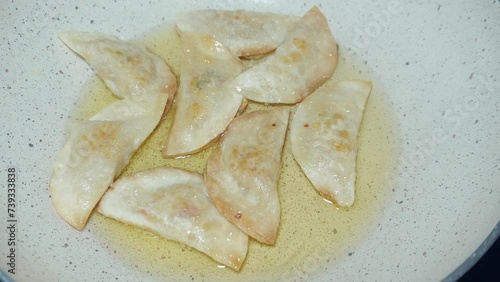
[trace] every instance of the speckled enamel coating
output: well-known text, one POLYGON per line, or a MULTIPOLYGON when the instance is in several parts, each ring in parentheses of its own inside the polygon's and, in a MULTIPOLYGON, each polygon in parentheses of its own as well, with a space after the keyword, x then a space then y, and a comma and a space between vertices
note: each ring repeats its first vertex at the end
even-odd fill
MULTIPOLYGON (((47 188, 54 159, 64 140, 64 130, 81 89, 93 72, 58 40, 57 32, 69 29, 104 32, 126 39, 132 39, 156 26, 172 22, 178 12, 204 8, 245 9, 302 15, 316 3, 328 18, 331 29, 339 45, 339 57, 349 56, 363 62, 370 71, 366 75, 386 96, 395 120, 398 139, 386 139, 398 145, 397 166, 385 176, 392 184, 389 205, 380 207, 382 216, 376 220, 368 233, 348 248, 345 256, 320 266, 306 257, 303 269, 295 269, 282 279, 357 281, 423 281, 444 279, 472 255, 499 222, 500 216, 500 80, 500 1, 397 1, 317 1, 299 2, 264 0, 236 1, 184 1, 114 2, 49 0, 45 3, 21 0, 5 2, 0 10, 0 121, 0 179, 5 182, 8 167, 17 169, 17 216, 19 220, 16 281, 164 281, 170 279, 145 269, 136 268, 134 262, 121 258, 95 234, 92 218, 84 232, 77 232, 57 217, 52 207, 47 188)), ((0 270, 6 271, 7 232, 0 232, 0 270)), ((0 221, 6 225, 6 198, 3 191, 0 198, 0 221)), ((188 274, 183 280, 191 280, 188 274)))

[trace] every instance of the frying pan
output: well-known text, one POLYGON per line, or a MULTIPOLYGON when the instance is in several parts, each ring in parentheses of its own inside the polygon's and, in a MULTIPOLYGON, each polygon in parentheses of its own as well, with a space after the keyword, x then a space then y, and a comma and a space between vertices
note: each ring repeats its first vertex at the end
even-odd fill
MULTIPOLYGON (((1 11, 0 70, 1 80, 0 118, 2 122, 0 138, 1 179, 0 218, 4 232, 0 233, 0 267, 3 279, 19 281, 151 281, 230 279, 238 275, 243 279, 279 280, 400 281, 455 281, 474 264, 498 237, 500 214, 500 46, 500 1, 398 1, 282 1, 274 0, 220 1, 74 1, 48 0, 42 1, 3 1, 1 11), (122 225, 94 213, 84 231, 78 232, 59 219, 52 206, 47 188, 55 155, 64 142, 65 128, 84 90, 95 78, 92 70, 57 39, 57 32, 70 29, 109 33, 124 39, 139 38, 160 26, 172 25, 176 13, 197 9, 240 9, 301 15, 315 5, 319 6, 327 18, 339 46, 339 68, 332 79, 359 78, 372 80, 374 85, 361 130, 358 169, 372 172, 359 175, 357 206, 366 205, 365 218, 357 217, 364 227, 356 229, 352 239, 332 239, 333 234, 323 234, 314 238, 304 237, 311 245, 329 242, 340 246, 334 250, 326 246, 321 261, 293 246, 287 246, 285 238, 292 235, 280 231, 276 248, 288 249, 303 262, 290 267, 283 263, 281 269, 264 269, 256 277, 251 262, 267 258, 250 258, 239 274, 227 269, 218 269, 217 264, 194 250, 128 227, 112 234, 107 231, 122 225), (199 258, 205 269, 193 268, 187 258, 199 258), (8 210, 9 198, 15 198, 15 210, 12 218, 8 210), (8 193, 9 178, 15 178, 15 191, 8 193), (169 247, 148 253, 152 245, 169 247), (12 237, 15 242, 15 251, 8 245, 12 237), (168 257, 169 252, 180 253, 180 257, 168 257), (175 269, 184 269, 183 274, 176 275, 175 269), (13 253, 15 265, 9 265, 13 253), (206 268, 217 276, 207 275, 206 268), (165 259, 157 255, 164 252, 165 259)), ((349 212, 331 207, 331 217, 349 216, 349 212)), ((310 195, 322 203, 321 198, 311 190, 310 195)), ((283 204, 282 216, 286 214, 287 205, 283 204)), ((280 195, 286 190, 280 186, 280 195)))

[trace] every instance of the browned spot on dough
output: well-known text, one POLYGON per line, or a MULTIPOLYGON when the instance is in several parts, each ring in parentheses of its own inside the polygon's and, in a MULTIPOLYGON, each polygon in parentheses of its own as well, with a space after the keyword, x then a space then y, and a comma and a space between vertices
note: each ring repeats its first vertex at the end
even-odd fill
POLYGON ((199 78, 198 76, 194 76, 190 82, 189 87, 190 85, 190 89, 198 89, 198 82, 199 78))
POLYGON ((149 218, 149 214, 148 213, 145 209, 141 208, 140 210, 139 208, 139 213, 143 215, 144 215, 144 216, 149 218))
POLYGON ((316 121, 311 124, 312 128, 320 128, 321 126, 321 122, 317 121, 316 121))
POLYGON ((142 62, 141 61, 139 58, 132 56, 127 56, 126 58, 128 63, 132 64, 133 65, 138 65, 142 62))
MULTIPOLYGON (((195 102, 189 108, 190 115, 195 119, 200 118, 204 113, 203 108, 199 103, 195 102)), ((195 125, 197 124, 192 124, 195 125)))
POLYGON ((302 55, 298 52, 293 52, 288 55, 289 56, 284 56, 281 60, 283 63, 288 64, 296 64, 300 59, 301 61, 302 55))
POLYGON ((303 51, 305 51, 307 47, 307 43, 305 39, 303 38, 294 38, 293 40, 293 44, 298 48, 303 51))
POLYGON ((344 138, 348 138, 349 136, 349 132, 347 130, 343 130, 340 132, 340 136, 344 138))
POLYGON ((344 119, 344 115, 343 115, 339 113, 335 113, 333 116, 334 119, 344 119))
POLYGON ((327 200, 331 202, 335 205, 337 206, 337 203, 334 194, 326 188, 322 187, 318 187, 317 190, 319 194, 327 200))
POLYGON ((332 145, 332 146, 335 150, 340 152, 345 151, 351 150, 352 148, 351 144, 341 141, 334 141, 332 145))

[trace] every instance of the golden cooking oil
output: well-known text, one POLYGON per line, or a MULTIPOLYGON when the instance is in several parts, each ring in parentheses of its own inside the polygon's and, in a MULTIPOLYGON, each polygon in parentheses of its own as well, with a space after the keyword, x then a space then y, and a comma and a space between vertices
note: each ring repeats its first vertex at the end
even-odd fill
MULTIPOLYGON (((381 85, 373 80, 374 88, 368 101, 360 130, 357 166, 356 201, 351 208, 338 208, 322 199, 293 158, 289 141, 284 142, 283 165, 278 187, 281 206, 281 222, 275 246, 264 245, 251 238, 246 261, 239 273, 222 266, 201 252, 179 243, 168 240, 154 234, 94 213, 91 219, 92 231, 116 253, 117 259, 121 259, 135 271, 155 280, 232 281, 268 281, 291 280, 320 272, 334 264, 338 260, 355 252, 357 245, 372 232, 391 198, 392 184, 387 176, 390 171, 394 169, 398 150, 396 144, 398 131, 392 115, 392 109, 381 85)), ((122 175, 159 166, 175 167, 202 173, 214 146, 184 159, 164 159, 161 153, 172 119, 172 110, 135 154, 122 175)), ((158 28, 140 38, 150 50, 166 60, 175 74, 179 74, 181 53, 179 37, 171 25, 158 28)), ((94 76, 85 86, 81 99, 78 103, 73 118, 88 118, 116 99, 98 77, 94 76)), ((366 64, 355 57, 345 55, 340 44, 339 60, 336 70, 329 83, 349 79, 374 79, 366 64)), ((274 107, 250 102, 246 111, 274 107)))

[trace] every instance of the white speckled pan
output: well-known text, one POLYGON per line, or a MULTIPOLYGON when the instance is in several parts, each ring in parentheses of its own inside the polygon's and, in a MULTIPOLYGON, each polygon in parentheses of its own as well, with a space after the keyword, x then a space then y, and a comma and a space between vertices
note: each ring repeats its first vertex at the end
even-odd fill
MULTIPOLYGON (((112 238, 102 235, 106 227, 101 216, 94 215, 83 232, 78 232, 58 218, 49 198, 48 185, 54 159, 64 140, 65 127, 86 84, 93 75, 92 70, 57 38, 56 32, 69 29, 105 32, 127 39, 136 38, 158 26, 171 23, 178 12, 204 8, 246 9, 301 15, 314 5, 320 5, 339 44, 340 56, 344 64, 356 66, 350 74, 339 72, 339 76, 371 79, 375 86, 364 119, 375 119, 381 114, 389 118, 377 123, 364 120, 362 132, 383 132, 383 138, 362 141, 358 158, 359 169, 369 169, 362 162, 390 144, 390 156, 371 163, 369 167, 386 166, 377 174, 365 174, 359 181, 359 205, 373 201, 362 198, 376 181, 385 183, 378 198, 376 193, 372 205, 368 205, 366 228, 357 229, 356 239, 342 241, 342 247, 324 254, 321 262, 296 248, 288 246, 304 262, 298 266, 259 272, 260 280, 417 281, 455 280, 471 267, 499 235, 500 211, 500 1, 405 1, 395 0, 371 1, 288 1, 266 0, 228 1, 85 1, 44 0, 38 1, 4 1, 0 10, 0 121, 0 224, 3 230, 0 234, 0 280, 11 278, 16 281, 133 281, 211 280, 201 268, 177 273, 176 269, 189 269, 189 262, 167 256, 162 260, 144 253, 141 262, 124 250, 141 253, 140 243, 120 242, 120 233, 112 238), (15 232, 9 232, 7 191, 9 167, 16 170, 15 232), (15 242, 15 274, 9 273, 10 252, 9 239, 12 235, 15 242)), ((186 247, 186 256, 197 257, 222 280, 234 279, 235 273, 228 269, 220 269, 203 255, 186 247)), ((253 267, 252 246, 247 264, 238 275, 246 278, 253 267)), ((286 250, 286 236, 294 236, 281 230, 276 243, 286 250)), ((159 239, 147 233, 136 233, 146 244, 159 239)), ((312 244, 324 242, 339 234, 330 233, 312 240, 312 244)), ((333 208, 331 216, 350 216, 333 208)), ((291 187, 280 185, 280 193, 285 194, 291 187)), ((185 250, 181 245, 169 244, 174 248, 185 250)))

